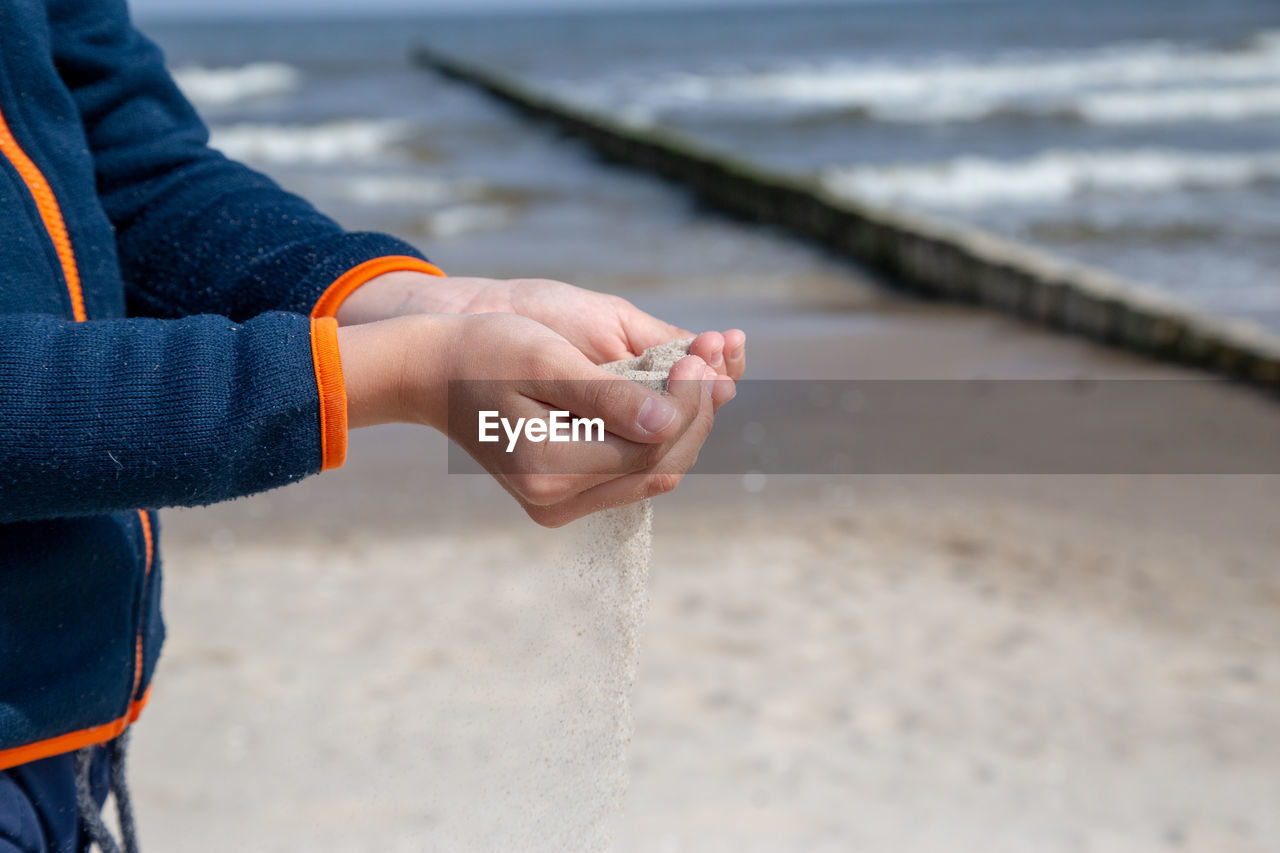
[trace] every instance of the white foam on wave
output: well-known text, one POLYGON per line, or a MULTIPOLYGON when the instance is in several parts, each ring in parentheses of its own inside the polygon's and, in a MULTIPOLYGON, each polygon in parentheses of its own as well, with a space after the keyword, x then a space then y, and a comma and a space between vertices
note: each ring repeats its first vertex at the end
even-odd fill
POLYGON ((1199 87, 1137 92, 1127 91, 1095 93, 1081 98, 1073 108, 1080 117, 1097 124, 1148 124, 1195 121, 1204 122, 1229 122, 1276 117, 1280 117, 1280 85, 1199 87))
POLYGON ((185 67, 174 70, 172 75, 183 93, 198 107, 220 107, 249 100, 286 94, 297 88, 302 74, 295 68, 286 64, 274 62, 256 62, 242 66, 217 68, 185 67))
POLYGON ((436 206, 464 199, 474 198, 481 189, 475 181, 458 180, 402 175, 360 175, 340 180, 336 188, 341 197, 359 204, 373 206, 436 206))
POLYGON ((764 104, 826 109, 860 109, 876 119, 909 122, 945 122, 978 120, 997 113, 1072 114, 1099 121, 1132 121, 1143 114, 1143 99, 1149 96, 1158 102, 1145 113, 1154 119, 1271 115, 1269 86, 1280 86, 1280 31, 1259 33, 1240 48, 1212 50, 1159 41, 1111 45, 1087 50, 1005 54, 991 58, 953 57, 924 58, 910 62, 838 62, 798 65, 767 71, 714 74, 670 73, 655 79, 595 82, 577 88, 573 95, 608 107, 646 113, 711 104, 764 104), (1182 90, 1197 91, 1216 88, 1218 92, 1195 95, 1182 90), (1264 106, 1249 103, 1256 96, 1264 106))
POLYGON ((1280 151, 1252 153, 1204 153, 1152 148, 1115 150, 1049 150, 1025 159, 1006 161, 968 156, 930 163, 832 169, 823 175, 824 184, 835 192, 876 202, 913 204, 933 208, 976 208, 996 204, 1031 204, 1059 202, 1085 193, 1153 193, 1184 189, 1229 189, 1280 178, 1280 151))
POLYGON ((494 204, 462 204, 448 207, 430 214, 419 223, 421 230, 431 237, 439 239, 456 238, 467 234, 501 228, 508 224, 512 215, 508 208, 494 204))
POLYGON ((349 120, 310 125, 289 125, 245 123, 213 127, 211 145, 230 157, 260 163, 283 164, 316 164, 377 162, 384 159, 394 144, 405 136, 405 123, 397 120, 349 120))

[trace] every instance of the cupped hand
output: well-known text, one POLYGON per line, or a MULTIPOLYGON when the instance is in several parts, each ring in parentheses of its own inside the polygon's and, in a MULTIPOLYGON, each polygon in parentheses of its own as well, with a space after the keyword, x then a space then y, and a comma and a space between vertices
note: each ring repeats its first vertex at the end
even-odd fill
MULTIPOLYGON (((477 460, 540 525, 558 526, 594 511, 643 499, 673 489, 694 462, 713 424, 716 388, 733 385, 692 354, 673 367, 667 395, 602 371, 574 343, 532 319, 509 314, 412 316, 339 331, 351 406, 378 415, 369 421, 404 420, 437 427, 477 460), (513 423, 519 418, 547 419, 553 409, 602 420, 605 440, 556 443, 517 440, 508 453, 508 440, 480 441, 479 411, 493 411, 513 423), (396 377, 392 387, 363 385, 362 376, 387 375, 389 364, 396 377)), ((361 417, 353 410, 353 426, 361 417)))
MULTIPOLYGON (((639 355, 645 348, 694 335, 644 312, 619 296, 595 292, 557 281, 540 279, 500 280, 470 277, 440 278, 412 272, 394 272, 374 278, 349 295, 339 310, 338 319, 344 326, 411 314, 461 314, 510 313, 536 320, 578 348, 589 359, 598 364, 639 355)), ((706 332, 696 337, 690 351, 713 369, 736 382, 745 372, 745 333, 735 329, 724 332, 706 332)), ((732 396, 730 385, 717 384, 717 405, 732 396)))

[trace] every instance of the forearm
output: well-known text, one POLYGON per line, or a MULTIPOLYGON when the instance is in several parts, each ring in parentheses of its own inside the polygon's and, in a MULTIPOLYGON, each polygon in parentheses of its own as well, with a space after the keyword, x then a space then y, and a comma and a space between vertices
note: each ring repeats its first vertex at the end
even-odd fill
POLYGON ((311 321, 296 314, 266 314, 240 326, 213 315, 169 321, 138 319, 73 323, 41 315, 4 315, 0 324, 0 522, 103 513, 136 508, 207 504, 283 485, 321 470, 324 448, 311 321))
POLYGON ((267 311, 312 312, 330 293, 363 274, 385 261, 402 268, 431 268, 415 247, 389 236, 370 232, 346 232, 302 199, 285 192, 264 177, 206 150, 154 182, 175 185, 155 188, 155 199, 137 213, 124 208, 146 193, 128 184, 119 187, 99 180, 104 205, 117 227, 117 251, 126 287, 130 315, 174 318, 195 313, 216 313, 240 322, 267 311))

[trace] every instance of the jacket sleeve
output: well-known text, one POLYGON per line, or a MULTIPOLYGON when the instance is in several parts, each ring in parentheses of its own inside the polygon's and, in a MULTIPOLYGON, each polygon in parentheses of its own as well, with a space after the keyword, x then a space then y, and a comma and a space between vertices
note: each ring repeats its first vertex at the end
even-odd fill
POLYGON ((302 199, 281 189, 273 181, 208 147, 208 130, 167 72, 160 50, 131 25, 124 0, 49 0, 54 60, 76 103, 94 160, 100 199, 117 232, 117 244, 131 315, 173 317, 202 312, 217 313, 239 321, 271 309, 310 313, 327 290, 342 280, 341 293, 329 293, 331 307, 362 282, 382 272, 406 268, 440 275, 413 246, 384 234, 347 232, 302 199))
POLYGON ((135 319, 71 321, 40 314, 0 314, 0 523, 151 507, 206 504, 276 487, 342 462, 346 441, 345 400, 333 318, 313 320, 295 313, 270 312, 242 324, 209 314, 175 320, 135 319))

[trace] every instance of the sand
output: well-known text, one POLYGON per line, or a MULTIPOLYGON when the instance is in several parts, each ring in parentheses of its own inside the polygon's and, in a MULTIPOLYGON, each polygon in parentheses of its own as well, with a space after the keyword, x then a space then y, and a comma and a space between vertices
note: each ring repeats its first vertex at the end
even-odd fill
MULTIPOLYGON (((761 496, 693 481, 698 493, 660 500, 641 675, 635 683, 629 790, 611 825, 615 850, 1274 851, 1280 820, 1272 806, 1280 789, 1280 740, 1274 710, 1280 700, 1280 581, 1273 572, 1278 543, 1257 521, 1201 518, 1187 495, 1238 509, 1255 500, 1280 501, 1280 484, 1186 478, 1042 483, 860 482, 845 492, 770 486, 761 496)), ((237 538, 232 545, 221 524, 174 515, 170 527, 168 610, 172 638, 131 762, 146 850, 223 851, 537 850, 539 838, 513 837, 505 828, 534 820, 542 838, 561 838, 564 849, 584 850, 599 839, 548 835, 535 819, 555 827, 590 825, 582 805, 600 803, 597 753, 615 721, 613 697, 593 695, 575 655, 605 668, 614 642, 591 634, 599 573, 567 589, 560 571, 566 533, 545 534, 512 513, 487 520, 303 534, 307 523, 279 500, 269 504, 279 535, 237 538), (533 812, 510 814, 509 803, 538 804, 533 812)), ((452 496, 478 514, 484 497, 452 496)))
MULTIPOLYGON (((861 476, 770 478, 755 492, 735 476, 694 475, 654 504, 654 549, 623 809, 610 813, 617 736, 616 631, 599 609, 601 574, 566 571, 583 528, 539 529, 485 476, 448 475, 444 441, 417 428, 391 427, 354 432, 347 466, 284 490, 210 508, 161 514, 169 638, 147 710, 133 737, 131 772, 145 850, 528 850, 557 839, 563 849, 592 849, 601 835, 571 836, 572 827, 608 826, 616 850, 900 850, 905 853, 1010 852, 1270 852, 1280 845, 1280 574, 1280 478, 1272 476, 861 476)), ((712 307, 750 335, 752 377, 946 377, 1015 375, 1165 377, 1177 372, 981 314, 906 305, 839 313, 767 306, 767 325, 741 300, 712 307)), ((730 403, 742 420, 768 401, 743 392, 730 403)), ((663 313, 698 328, 698 315, 663 313)), ((1221 387, 1223 401, 1246 389, 1221 387)))
POLYGON ((634 358, 616 361, 602 365, 604 369, 646 385, 654 390, 665 391, 669 372, 679 360, 689 354, 689 349, 694 339, 690 338, 650 347, 634 358))
MULTIPOLYGON (((581 842, 572 849, 601 851, 613 846, 607 822, 620 805, 628 784, 627 758, 634 727, 630 696, 639 668, 641 632, 648 601, 648 581, 652 552, 653 507, 648 499, 635 504, 601 511, 579 522, 577 543, 568 561, 578 579, 586 579, 595 592, 592 605, 596 610, 603 647, 588 665, 591 676, 613 700, 612 727, 604 741, 568 743, 569 748, 583 760, 580 775, 597 779, 592 789, 596 804, 580 814, 591 823, 572 833, 581 842)), ((635 358, 604 364, 604 369, 664 393, 668 376, 675 363, 688 354, 692 339, 651 347, 635 358)), ((553 851, 554 838, 538 845, 553 851)), ((598 725, 581 727, 583 731, 600 731, 598 725)))
MULTIPOLYGON (((760 491, 747 491, 738 477, 694 476, 656 503, 641 673, 634 683, 630 781, 619 814, 604 814, 595 769, 612 753, 579 749, 617 737, 616 696, 581 675, 611 672, 619 631, 599 618, 600 572, 565 572, 581 531, 537 529, 489 479, 447 474, 443 441, 414 428, 390 427, 354 433, 347 466, 288 489, 208 509, 163 514, 168 640, 150 705, 135 733, 131 770, 145 849, 295 851, 531 850, 548 837, 575 851, 600 841, 553 831, 606 819, 617 851, 900 850, 906 853, 1230 851, 1264 853, 1280 848, 1280 603, 1280 477, 771 477, 760 491)), ((848 317, 776 313, 768 330, 741 311, 725 320, 750 331, 753 375, 1165 375, 1166 370, 977 314, 908 310, 848 317)), ((762 401, 739 394, 743 417, 762 401)))

